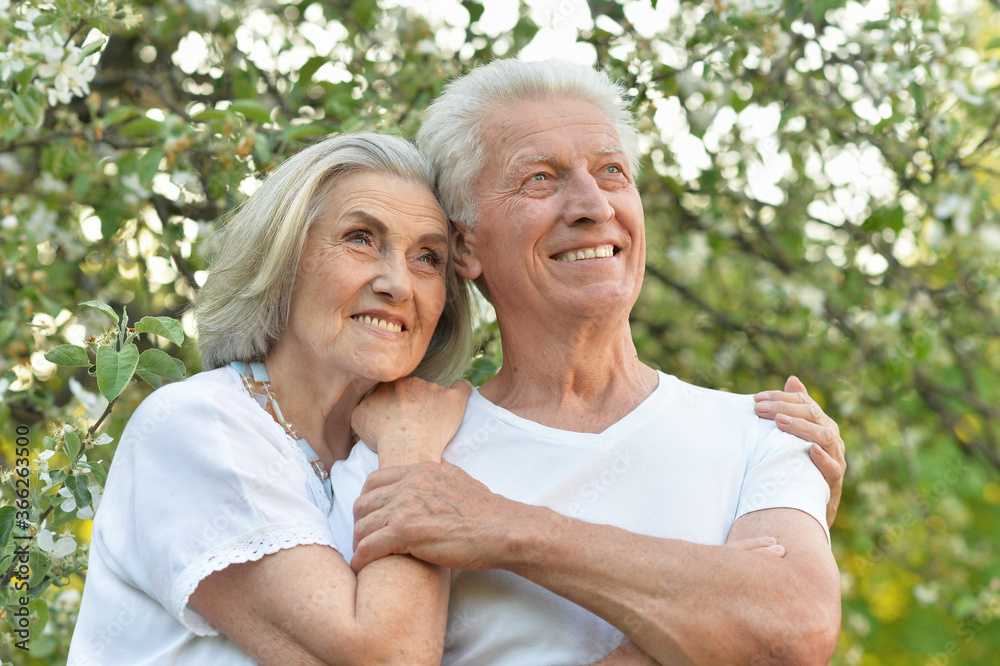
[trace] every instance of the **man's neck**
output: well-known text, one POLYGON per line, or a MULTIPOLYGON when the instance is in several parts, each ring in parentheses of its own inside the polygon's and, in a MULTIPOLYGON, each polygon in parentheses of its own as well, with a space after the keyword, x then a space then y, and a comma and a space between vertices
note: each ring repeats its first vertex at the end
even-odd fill
POLYGON ((500 325, 504 361, 499 373, 479 390, 483 397, 517 415, 547 426, 571 431, 599 433, 631 412, 654 391, 658 383, 657 373, 638 359, 626 318, 621 324, 609 327, 606 323, 580 326, 570 332, 554 325, 546 337, 539 337, 521 327, 504 327, 502 319, 500 325))

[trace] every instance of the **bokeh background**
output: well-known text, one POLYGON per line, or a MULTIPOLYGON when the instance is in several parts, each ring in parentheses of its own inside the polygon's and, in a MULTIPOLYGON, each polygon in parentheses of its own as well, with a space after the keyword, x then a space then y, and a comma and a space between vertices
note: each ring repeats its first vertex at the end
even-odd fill
MULTIPOLYGON (((128 385, 99 429, 85 436, 109 404, 87 367, 57 367, 44 356, 58 345, 114 346, 109 317, 84 301, 100 300, 132 322, 151 315, 177 319, 189 337, 180 348, 165 335, 136 338, 139 350, 161 349, 183 361, 189 374, 200 370, 188 305, 205 276, 215 228, 279 161, 326 134, 372 128, 413 137, 424 109, 449 78, 493 57, 568 58, 601 67, 628 86, 641 131, 643 172, 640 179, 649 241, 645 290, 633 314, 634 337, 642 359, 687 381, 740 393, 778 387, 795 372, 842 428, 850 465, 832 542, 842 575, 843 627, 833 664, 896 665, 999 664, 1000 649, 1000 3, 983 0, 843 2, 584 0, 171 1, 0 0, 0 414, 4 491, 0 520, 0 659, 19 664, 64 664, 85 571, 90 522, 121 427, 150 387, 145 381, 128 385), (30 434, 31 526, 14 527, 18 427, 30 434), (21 582, 30 588, 30 653, 17 648, 15 633, 21 582), (12 569, 16 534, 33 538, 30 577, 12 569)), ((494 324, 485 310, 475 378, 487 378, 501 362, 494 324)))

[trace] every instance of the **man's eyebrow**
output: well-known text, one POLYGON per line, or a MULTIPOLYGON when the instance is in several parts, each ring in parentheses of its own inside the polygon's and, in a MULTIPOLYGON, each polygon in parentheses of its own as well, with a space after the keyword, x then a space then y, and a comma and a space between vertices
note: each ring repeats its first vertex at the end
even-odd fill
POLYGON ((557 161, 558 157, 552 153, 536 155, 521 157, 513 164, 515 171, 529 165, 551 163, 557 161))
POLYGON ((619 146, 615 145, 607 145, 609 146, 600 147, 593 152, 598 155, 611 154, 624 153, 623 149, 619 146))

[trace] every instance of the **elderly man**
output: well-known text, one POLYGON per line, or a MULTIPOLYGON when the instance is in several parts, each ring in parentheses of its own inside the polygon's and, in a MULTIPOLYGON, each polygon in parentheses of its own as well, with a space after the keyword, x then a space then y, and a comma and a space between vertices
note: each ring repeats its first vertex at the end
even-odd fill
MULTIPOLYGON (((631 339, 628 316, 641 290, 645 261, 644 211, 633 179, 637 166, 636 130, 620 91, 603 73, 567 63, 503 60, 480 68, 453 82, 427 113, 417 144, 434 162, 445 210, 458 226, 455 262, 461 276, 476 280, 496 308, 505 359, 499 373, 471 396, 461 429, 444 454, 451 463, 375 471, 374 454, 360 446, 339 472, 338 489, 369 477, 355 506, 355 570, 388 553, 406 553, 455 570, 444 664, 582 664, 598 660, 626 638, 659 663, 826 663, 840 632, 840 582, 828 540, 825 508, 830 493, 804 442, 756 416, 753 398, 697 388, 641 363, 631 339)), ((843 473, 827 453, 814 446, 812 455, 818 466, 843 473)), ((801 434, 818 439, 802 420, 791 418, 801 434)), ((353 498, 342 495, 337 500, 342 517, 353 498)), ((640 652, 616 651, 605 663, 640 652)))

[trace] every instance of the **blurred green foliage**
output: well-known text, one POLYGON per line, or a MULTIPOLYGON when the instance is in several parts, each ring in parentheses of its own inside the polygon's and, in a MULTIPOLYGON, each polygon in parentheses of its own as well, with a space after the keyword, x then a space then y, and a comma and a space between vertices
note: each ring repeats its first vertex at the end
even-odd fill
MULTIPOLYGON (((478 62, 513 55, 551 35, 538 25, 576 20, 598 64, 630 87, 641 132, 644 170, 640 181, 649 233, 644 294, 633 313, 634 338, 643 359, 688 381, 746 393, 777 386, 794 371, 839 423, 848 446, 849 472, 832 544, 843 574, 843 631, 834 664, 994 664, 1000 651, 1000 12, 990 2, 589 2, 571 0, 545 11, 521 5, 515 26, 500 32, 481 20, 485 6, 472 0, 432 9, 380 2, 0 1, 0 445, 6 471, 15 467, 17 426, 28 426, 32 443, 32 480, 37 486, 55 448, 64 451, 67 432, 86 433, 104 409, 99 382, 83 367, 58 370, 46 356, 58 345, 75 344, 92 351, 118 333, 103 332, 107 319, 100 311, 77 304, 96 299, 136 324, 145 316, 178 320, 187 334, 136 338, 137 351, 173 349, 192 374, 200 369, 190 315, 185 311, 206 271, 213 229, 277 162, 327 133, 368 127, 413 136, 423 109, 448 79, 478 62)), ((32 653, 22 653, 6 625, 0 658, 22 664, 63 663, 79 599, 89 519, 71 516, 46 555, 53 581, 32 604, 32 653)), ((51 459, 100 486, 115 445, 74 435, 69 457, 51 459)), ((105 429, 113 441, 149 387, 138 382, 125 386, 105 429)), ((495 324, 473 371, 481 381, 500 363, 495 324)), ((0 538, 15 496, 8 486, 0 509, 0 538)), ((87 499, 88 483, 65 486, 77 505, 87 499)), ((168 379, 180 370, 149 354, 168 379)), ((17 606, 8 593, 8 625, 17 606)))

